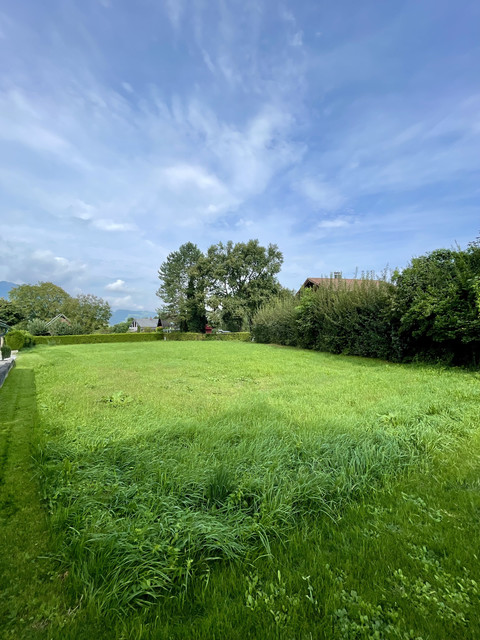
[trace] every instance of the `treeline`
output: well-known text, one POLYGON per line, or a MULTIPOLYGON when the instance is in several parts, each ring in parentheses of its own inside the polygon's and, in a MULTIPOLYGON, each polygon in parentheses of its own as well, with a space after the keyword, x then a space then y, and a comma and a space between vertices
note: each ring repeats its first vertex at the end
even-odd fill
POLYGON ((0 319, 6 324, 19 330, 25 330, 33 336, 87 334, 106 328, 111 315, 111 309, 109 303, 98 297, 91 294, 80 294, 73 297, 60 287, 50 282, 40 282, 35 285, 20 285, 10 290, 8 300, 0 298, 0 319), (66 316, 67 321, 58 316, 66 316))
POLYGON ((256 342, 275 343, 331 352, 386 359, 397 362, 420 360, 458 365, 480 366, 480 243, 477 239, 465 249, 440 249, 412 260, 408 267, 401 272, 394 272, 391 282, 366 278, 353 283, 334 279, 315 289, 305 289, 297 295, 284 293, 265 305, 255 316, 252 331, 256 342))

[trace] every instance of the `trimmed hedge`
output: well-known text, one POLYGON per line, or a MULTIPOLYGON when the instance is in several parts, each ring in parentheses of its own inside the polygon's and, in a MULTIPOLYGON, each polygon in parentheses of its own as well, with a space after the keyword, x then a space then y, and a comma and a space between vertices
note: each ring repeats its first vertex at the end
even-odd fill
POLYGON ((199 334, 203 335, 203 339, 208 340, 231 341, 240 341, 251 342, 251 336, 250 332, 233 332, 228 334, 199 334))
POLYGON ((0 350, 1 352, 1 359, 3 360, 9 358, 10 358, 12 349, 9 346, 3 345, 0 350))
MULTIPOLYGON (((164 333, 163 336, 167 341, 242 341, 249 342, 251 338, 250 332, 235 332, 224 334, 208 334, 189 332, 179 332, 175 331, 170 333, 164 333)), ((159 339, 162 339, 161 335, 159 339)))
POLYGON ((52 346, 59 345, 89 344, 108 343, 131 342, 140 342, 164 340, 165 337, 167 341, 199 341, 206 340, 235 341, 250 341, 250 332, 241 332, 226 334, 212 334, 190 333, 175 332, 169 333, 156 332, 146 333, 141 333, 100 334, 78 335, 52 336, 35 336, 35 342, 37 345, 44 344, 52 346))
POLYGON ((30 347, 35 345, 35 337, 28 332, 24 330, 14 329, 6 334, 5 339, 5 344, 13 350, 19 350, 30 347))
POLYGON ((110 334, 97 334, 75 335, 53 336, 38 336, 34 338, 37 345, 46 344, 51 346, 58 345, 90 344, 107 343, 155 341, 164 339, 162 333, 114 333, 110 334))

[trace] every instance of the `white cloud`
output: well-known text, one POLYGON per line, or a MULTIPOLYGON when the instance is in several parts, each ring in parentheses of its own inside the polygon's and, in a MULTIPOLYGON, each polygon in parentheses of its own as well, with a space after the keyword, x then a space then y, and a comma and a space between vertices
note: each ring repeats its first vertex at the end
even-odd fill
POLYGON ((41 281, 51 281, 62 286, 68 286, 73 280, 80 280, 85 276, 87 265, 77 260, 73 260, 57 255, 49 249, 34 249, 31 244, 19 242, 13 243, 4 240, 0 249, 0 263, 2 267, 0 271, 0 278, 13 281, 20 281, 31 284, 41 281))
POLYGON ((105 286, 105 289, 109 291, 117 291, 121 292, 126 290, 126 285, 125 281, 121 279, 117 279, 116 281, 105 286))
POLYGON ((201 190, 207 190, 215 192, 224 192, 225 188, 216 176, 209 174, 204 168, 192 165, 184 164, 179 164, 167 168, 163 170, 163 174, 171 186, 176 189, 195 188, 201 190))
POLYGON ((108 219, 100 219, 93 220, 93 226, 99 230, 111 232, 112 231, 133 231, 137 229, 137 225, 130 223, 118 223, 108 219))
POLYGON ((108 297, 106 298, 113 310, 124 308, 135 311, 136 310, 141 310, 145 307, 143 305, 135 303, 131 295, 128 295, 120 297, 108 297))
POLYGON ((335 218, 337 219, 323 220, 318 223, 317 227, 321 229, 334 229, 347 227, 352 223, 342 218, 335 218))

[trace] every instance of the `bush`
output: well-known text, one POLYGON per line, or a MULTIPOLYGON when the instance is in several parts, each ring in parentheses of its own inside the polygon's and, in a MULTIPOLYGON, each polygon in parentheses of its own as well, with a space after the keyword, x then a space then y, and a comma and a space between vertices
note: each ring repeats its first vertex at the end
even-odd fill
POLYGON ((128 332, 128 329, 131 323, 127 321, 119 323, 118 323, 110 327, 110 332, 113 333, 124 333, 128 332))
POLYGON ((202 334, 204 340, 210 341, 214 340, 223 341, 238 341, 251 342, 252 337, 250 332, 234 332, 226 334, 202 334))
POLYGON ((355 283, 353 288, 343 281, 333 281, 315 289, 304 290, 299 296, 282 295, 269 303, 256 314, 252 332, 257 342, 281 344, 338 353, 370 357, 391 358, 394 352, 392 338, 391 313, 394 287, 386 282, 364 279, 355 283))
POLYGON ((48 336, 36 337, 35 344, 60 345, 88 344, 109 343, 132 342, 140 342, 162 340, 162 334, 154 333, 113 333, 109 334, 90 334, 78 335, 48 336))
POLYGON ((297 322, 297 311, 298 299, 293 295, 285 294, 273 300, 261 309, 255 317, 252 332, 255 341, 261 343, 274 343, 289 346, 294 346, 298 343, 297 322))
POLYGON ((10 357, 11 355, 11 349, 9 346, 3 345, 0 350, 1 352, 1 358, 2 360, 10 357))
POLYGON ((396 274, 396 299, 394 319, 404 359, 422 359, 462 365, 478 365, 480 361, 480 301, 479 294, 480 272, 480 245, 476 241, 466 251, 458 250, 441 249, 413 259, 408 267, 400 274, 396 274))
POLYGON ((368 357, 375 357, 387 359, 392 356, 392 341, 391 312, 393 301, 393 286, 384 281, 359 280, 351 289, 346 284, 338 285, 333 282, 328 286, 320 287, 315 291, 304 294, 298 311, 297 326, 300 345, 323 351, 368 357))
POLYGON ((29 332, 22 330, 16 329, 11 331, 6 335, 5 340, 5 344, 13 350, 20 350, 23 348, 27 348, 32 346, 36 344, 36 340, 29 332))
POLYGON ((52 346, 57 345, 91 344, 106 343, 135 342, 141 342, 162 340, 173 341, 218 340, 229 341, 250 341, 250 332, 242 332, 227 334, 208 335, 199 333, 187 333, 177 332, 165 333, 161 332, 141 333, 135 333, 130 333, 93 334, 81 335, 47 336, 39 336, 35 338, 35 344, 52 346))
POLYGON ((79 335, 84 334, 83 327, 76 322, 70 323, 58 319, 48 325, 48 333, 52 336, 79 335))
POLYGON ((26 326, 28 332, 34 336, 44 336, 49 335, 49 329, 47 325, 46 321, 36 318, 29 321, 26 326))

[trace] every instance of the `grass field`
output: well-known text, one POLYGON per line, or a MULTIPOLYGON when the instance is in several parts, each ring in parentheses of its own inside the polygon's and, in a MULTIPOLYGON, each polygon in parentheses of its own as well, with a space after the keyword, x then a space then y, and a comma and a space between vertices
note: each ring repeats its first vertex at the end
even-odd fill
POLYGON ((4 638, 255 638, 440 639, 480 637, 480 374, 463 371, 393 364, 248 343, 161 343, 41 347, 22 355, 0 393, 0 527, 1 575, 0 632, 4 638))

